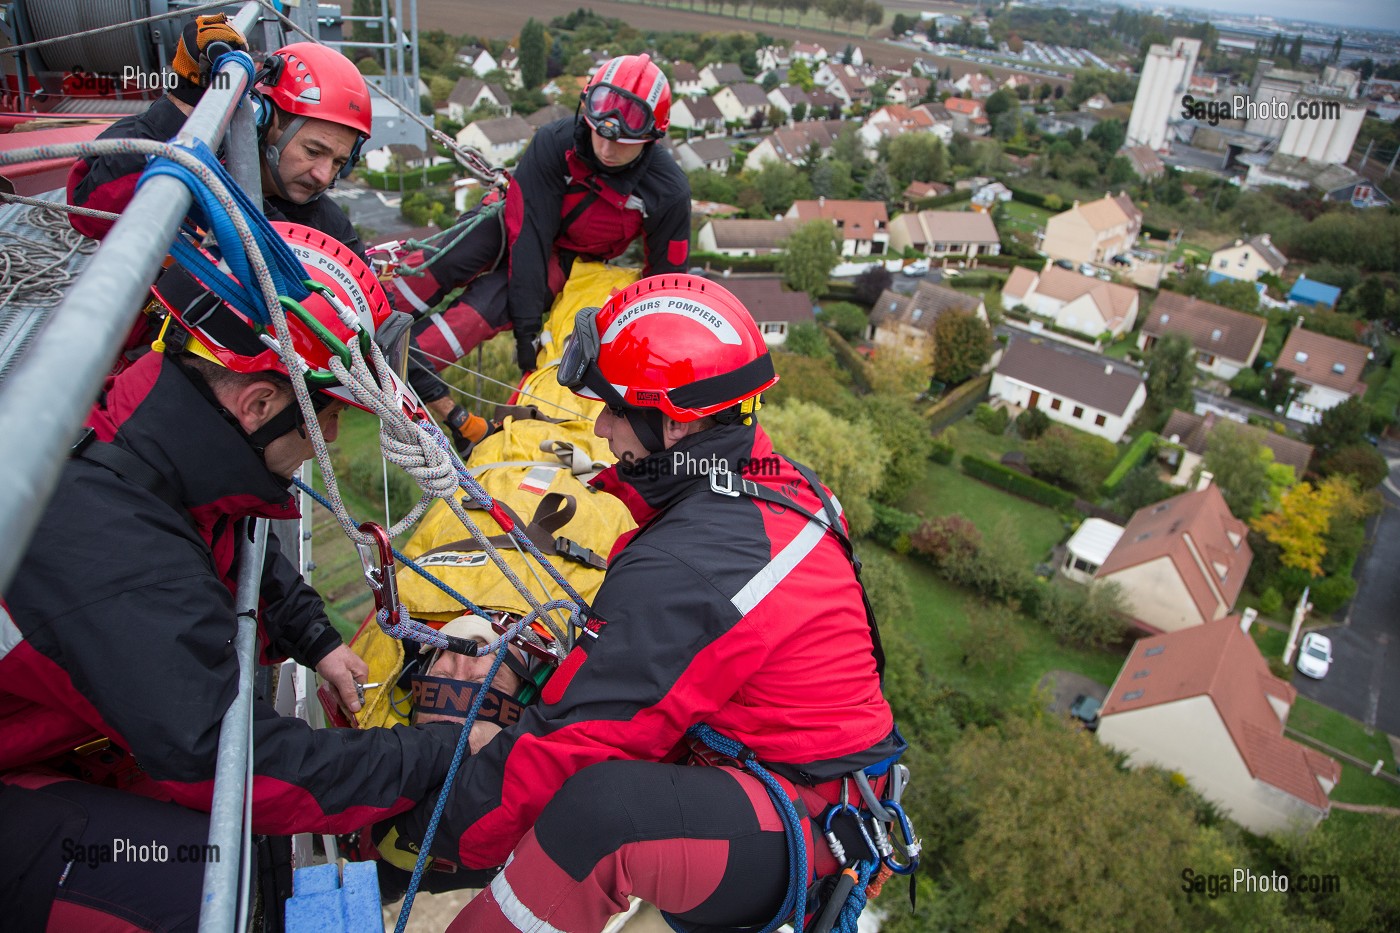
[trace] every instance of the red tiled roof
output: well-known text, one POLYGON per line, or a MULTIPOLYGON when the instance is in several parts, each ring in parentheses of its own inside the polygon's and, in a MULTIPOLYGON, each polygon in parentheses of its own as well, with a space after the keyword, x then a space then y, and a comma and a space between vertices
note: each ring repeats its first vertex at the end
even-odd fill
POLYGON ((1248 527, 1231 514, 1218 487, 1211 485, 1204 489, 1188 492, 1138 510, 1129 521, 1119 542, 1099 569, 1095 579, 1104 579, 1120 571, 1164 557, 1170 559, 1203 619, 1212 620, 1221 604, 1227 612, 1232 609, 1241 591, 1252 560, 1252 552, 1246 540, 1248 527))
POLYGON ((1272 695, 1290 706, 1297 694, 1289 684, 1273 676, 1253 640, 1241 630, 1236 616, 1137 641, 1102 708, 1103 717, 1206 695, 1210 699, 1252 776, 1317 808, 1328 810, 1329 799, 1320 781, 1336 782, 1340 776, 1339 763, 1283 736, 1283 722, 1267 699, 1272 695))
POLYGON ((821 199, 817 200, 798 200, 793 203, 787 215, 801 222, 823 219, 839 224, 844 239, 869 240, 877 234, 888 231, 888 211, 883 201, 872 201, 821 199))

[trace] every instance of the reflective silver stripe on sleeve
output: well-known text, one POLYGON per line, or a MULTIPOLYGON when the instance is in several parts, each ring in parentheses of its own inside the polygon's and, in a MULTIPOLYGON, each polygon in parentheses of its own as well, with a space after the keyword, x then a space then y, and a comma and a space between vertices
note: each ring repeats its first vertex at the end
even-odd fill
MULTIPOLYGON (((732 598, 731 602, 742 615, 747 615, 811 552, 829 529, 823 517, 818 521, 809 520, 800 532, 761 570, 732 598)), ((832 496, 833 505, 839 517, 841 512, 840 503, 832 496)))

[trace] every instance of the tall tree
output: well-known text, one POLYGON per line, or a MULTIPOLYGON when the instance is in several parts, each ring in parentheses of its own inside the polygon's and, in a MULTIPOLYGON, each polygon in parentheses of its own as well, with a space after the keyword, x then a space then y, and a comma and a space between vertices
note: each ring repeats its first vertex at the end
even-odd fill
POLYGON ((826 220, 814 220, 799 226, 783 244, 784 250, 777 263, 786 285, 794 290, 804 292, 815 301, 829 290, 830 273, 840 260, 841 238, 834 224, 826 220))
POLYGON ((1317 459, 1324 459, 1338 450, 1362 441, 1370 425, 1370 410, 1360 396, 1350 396, 1340 404, 1323 412, 1321 419, 1318 423, 1310 426, 1304 431, 1304 439, 1314 446, 1317 459))
POLYGON ((887 170, 894 188, 901 191, 913 181, 941 181, 946 173, 946 155, 942 144, 932 133, 904 133, 889 140, 887 152, 887 170))
POLYGON ((1300 63, 1302 55, 1303 45, 1303 38, 1301 34, 1295 36, 1288 53, 1288 57, 1295 66, 1300 63))
POLYGON ((522 28, 520 36, 519 60, 522 83, 525 89, 530 90, 540 87, 546 81, 547 44, 544 26, 531 17, 522 28))
POLYGON ((934 325, 933 377, 951 385, 963 382, 977 374, 990 357, 993 346, 992 334, 987 325, 976 315, 961 311, 945 311, 934 325))
POLYGON ((1179 878, 1193 839, 1192 813, 1165 775, 1121 770, 1111 754, 1082 732, 1071 732, 1049 717, 1013 718, 992 729, 969 729, 952 751, 946 786, 948 810, 939 821, 940 838, 929 839, 947 867, 943 873, 948 900, 943 928, 994 930, 1015 929, 1101 931, 1158 927, 1173 914, 1182 894, 1162 879, 1179 878))
POLYGON ((1322 574, 1322 561, 1327 553, 1326 537, 1334 512, 1344 500, 1350 500, 1345 480, 1333 476, 1317 487, 1307 482, 1300 482, 1284 493, 1278 510, 1262 515, 1250 522, 1251 527, 1280 549, 1280 562, 1285 566, 1303 570, 1314 576, 1322 574))
POLYGON ((867 423, 846 421, 810 402, 794 400, 764 410, 761 416, 764 427, 773 438, 776 446, 813 468, 839 497, 848 518, 852 535, 860 535, 872 527, 874 514, 869 499, 881 485, 883 470, 890 456, 880 442, 878 432, 867 423))
POLYGON ((1168 412, 1174 408, 1192 410, 1194 401, 1192 391, 1195 379, 1195 350, 1189 338, 1181 334, 1169 333, 1158 339, 1146 357, 1146 385, 1148 401, 1158 413, 1168 412))
POLYGON ((1214 426, 1208 438, 1202 467, 1213 474, 1213 482, 1220 490, 1231 513, 1237 517, 1246 520, 1259 514, 1266 503, 1271 486, 1268 468, 1273 459, 1272 451, 1256 440, 1252 432, 1241 426, 1230 423, 1222 423, 1214 426))

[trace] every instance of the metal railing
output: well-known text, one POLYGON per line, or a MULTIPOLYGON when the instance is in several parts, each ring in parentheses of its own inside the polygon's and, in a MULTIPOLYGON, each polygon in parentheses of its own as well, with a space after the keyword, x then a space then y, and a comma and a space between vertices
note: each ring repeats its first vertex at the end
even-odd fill
MULTIPOLYGON (((8 586, 61 473, 61 469, 117 352, 191 205, 192 193, 176 178, 160 175, 143 184, 12 374, 0 387, 0 450, 6 451, 9 467, 0 473, 0 533, 9 546, 0 550, 0 592, 8 586)), ((267 536, 266 521, 251 522, 240 553, 236 653, 240 669, 238 691, 221 724, 209 833, 210 851, 220 854, 206 866, 199 929, 227 933, 246 927, 250 855, 253 673, 255 669, 255 618, 267 536)), ((226 164, 235 181, 258 200, 262 199, 253 108, 241 107, 251 78, 244 67, 228 63, 219 71, 227 80, 213 81, 175 139, 176 144, 204 143, 216 151, 222 142, 226 164)), ((261 5, 249 1, 233 17, 234 24, 247 36, 259 20, 261 5)))

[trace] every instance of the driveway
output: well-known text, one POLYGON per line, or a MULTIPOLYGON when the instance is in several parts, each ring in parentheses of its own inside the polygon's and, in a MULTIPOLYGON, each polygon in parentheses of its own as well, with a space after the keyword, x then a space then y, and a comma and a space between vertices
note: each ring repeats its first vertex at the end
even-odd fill
POLYGON ((1359 588, 1341 623, 1319 628, 1332 639, 1334 659, 1326 679, 1317 682, 1294 672, 1293 683, 1301 694, 1391 735, 1400 735, 1400 576, 1395 569, 1400 566, 1400 445, 1385 441, 1381 448, 1391 466, 1390 477, 1381 488, 1386 507, 1368 522, 1368 542, 1354 570, 1359 588))

